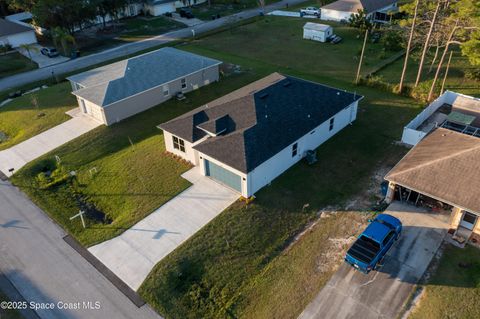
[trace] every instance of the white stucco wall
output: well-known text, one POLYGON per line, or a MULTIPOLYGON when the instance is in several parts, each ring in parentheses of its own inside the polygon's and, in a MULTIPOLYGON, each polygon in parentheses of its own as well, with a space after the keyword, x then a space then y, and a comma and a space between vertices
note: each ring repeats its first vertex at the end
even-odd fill
POLYGON ((200 142, 201 141, 198 141, 194 144, 184 140, 185 148, 185 152, 183 152, 179 150, 174 148, 173 143, 173 135, 167 131, 163 131, 166 150, 167 151, 176 155, 190 162, 195 165, 199 165, 199 158, 198 151, 194 150, 192 147, 200 142))
POLYGON ((328 9, 321 9, 321 20, 339 21, 344 20, 348 20, 350 17, 352 13, 350 12, 339 11, 328 9))
POLYGON ((3 42, 3 44, 9 44, 14 48, 16 48, 23 44, 28 44, 37 43, 36 35, 34 30, 30 30, 32 31, 28 31, 11 35, 6 36, 0 38, 0 42, 3 42))
MULTIPOLYGON (((330 118, 329 119, 307 134, 281 151, 249 173, 247 177, 247 192, 245 197, 249 197, 263 187, 267 185, 290 167, 302 159, 306 150, 313 150, 317 148, 331 137, 356 119, 358 100, 335 115, 334 126, 333 130, 329 131, 330 118), (298 143, 297 155, 292 158, 292 145, 298 143)), ((322 156, 321 152, 317 152, 317 157, 322 156)))
POLYGON ((77 101, 81 112, 90 116, 100 123, 105 123, 106 121, 104 110, 102 107, 95 104, 89 101, 79 97, 77 97, 77 101), (82 103, 82 99, 85 106, 85 111, 83 108, 82 103))

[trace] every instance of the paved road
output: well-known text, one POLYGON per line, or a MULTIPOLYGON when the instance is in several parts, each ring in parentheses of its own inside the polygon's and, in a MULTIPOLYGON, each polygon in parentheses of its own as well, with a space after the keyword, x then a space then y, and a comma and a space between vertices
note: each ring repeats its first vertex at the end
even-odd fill
POLYGON ((72 119, 58 125, 10 148, 0 152, 0 171, 7 176, 12 176, 10 169, 14 168, 14 173, 29 162, 74 139, 101 125, 101 123, 88 116, 82 115, 79 110, 75 109, 68 113, 74 114, 72 119))
POLYGON ((153 268, 157 263, 238 199, 238 193, 200 174, 200 169, 196 167, 181 175, 191 182, 192 186, 185 190, 119 236, 89 248, 89 251, 134 290, 137 290, 153 268))
POLYGON ((384 267, 367 275, 358 272, 344 263, 326 285, 301 314, 298 319, 327 318, 331 319, 348 318, 365 319, 378 318, 385 319, 396 318, 410 295, 414 286, 422 276, 442 242, 448 228, 448 216, 427 213, 410 206, 394 203, 388 208, 387 212, 399 218, 404 225, 402 237, 392 248, 387 255, 384 267))
POLYGON ((35 206, 18 190, 7 182, 0 182, 0 270, 12 283, 28 302, 45 303, 54 303, 56 309, 50 310, 40 310, 36 312, 42 319, 67 318, 103 319, 107 318, 156 319, 161 318, 147 305, 138 308, 108 281, 92 266, 68 245, 63 241, 64 232, 45 215, 39 208, 35 206), (61 310, 56 307, 59 301, 74 303, 80 302, 81 306, 84 301, 98 302, 101 308, 97 310, 61 310))
MULTIPOLYGON (((253 17, 259 14, 259 8, 240 12, 232 16, 222 17, 222 18, 206 22, 195 26, 174 31, 144 40, 123 45, 104 51, 52 66, 27 72, 14 75, 0 80, 0 91, 48 78, 52 77, 52 71, 55 74, 61 74, 70 72, 84 68, 116 58, 126 56, 156 46, 160 45, 183 38, 188 38, 192 36, 192 28, 197 35, 220 27, 232 22, 253 17)), ((293 5, 306 1, 304 0, 284 0, 277 3, 272 4, 266 7, 266 11, 268 12, 285 7, 287 3, 293 5)))

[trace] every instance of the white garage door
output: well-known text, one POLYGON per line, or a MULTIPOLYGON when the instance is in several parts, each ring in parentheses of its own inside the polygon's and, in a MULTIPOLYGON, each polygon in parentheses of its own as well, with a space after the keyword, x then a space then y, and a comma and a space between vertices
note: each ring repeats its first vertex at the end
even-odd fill
POLYGON ((89 115, 99 121, 103 123, 104 122, 103 118, 103 114, 101 109, 99 106, 86 102, 82 99, 80 99, 80 104, 82 111, 83 112, 89 115))

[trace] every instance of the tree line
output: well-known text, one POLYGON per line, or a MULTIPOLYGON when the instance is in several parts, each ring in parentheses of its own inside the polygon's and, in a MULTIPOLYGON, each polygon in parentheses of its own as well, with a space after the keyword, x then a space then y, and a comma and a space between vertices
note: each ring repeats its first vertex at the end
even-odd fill
POLYGON ((435 70, 428 92, 427 100, 432 100, 437 92, 442 68, 446 66, 447 56, 455 47, 459 47, 463 55, 467 57, 471 65, 480 67, 480 0, 416 0, 401 7, 400 9, 408 14, 408 18, 400 21, 400 26, 407 30, 407 41, 405 57, 398 87, 400 94, 404 89, 406 72, 412 49, 417 47, 420 51, 419 63, 413 88, 418 87, 425 72, 427 60, 427 53, 434 51, 433 57, 429 67, 430 71, 435 70))
POLYGON ((25 11, 32 13, 34 24, 49 29, 60 29, 64 30, 71 35, 77 30, 88 24, 100 16, 105 26, 107 15, 118 21, 119 14, 124 10, 126 6, 135 1, 129 0, 0 0, 3 5, 8 5, 12 10, 25 11))

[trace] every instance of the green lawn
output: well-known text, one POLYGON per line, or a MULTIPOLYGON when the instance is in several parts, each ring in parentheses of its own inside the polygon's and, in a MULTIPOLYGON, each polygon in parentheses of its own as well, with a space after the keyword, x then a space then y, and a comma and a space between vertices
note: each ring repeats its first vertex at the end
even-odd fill
MULTIPOLYGON (((214 55, 218 52, 227 53, 236 58, 247 58, 268 63, 271 67, 313 74, 325 79, 335 79, 350 82, 354 81, 363 42, 363 37, 359 36, 358 30, 340 24, 330 23, 334 28, 334 32, 344 39, 341 43, 334 45, 330 43, 322 43, 303 39, 303 27, 306 19, 298 18, 288 18, 270 16, 255 23, 243 25, 232 30, 201 39, 196 46, 203 53, 214 55)), ((394 53, 382 54, 382 45, 377 43, 368 45, 365 55, 363 72, 367 72, 394 53)))
POLYGON ((65 112, 77 106, 77 102, 75 98, 71 93, 71 87, 68 81, 58 85, 16 98, 6 105, 0 108, 0 133, 6 134, 6 139, 0 138, 0 150, 8 148, 40 133, 69 119, 65 112))
POLYGON ((476 248, 468 246, 464 249, 457 248, 450 245, 446 247, 438 268, 426 285, 424 294, 419 303, 409 318, 414 319, 418 318, 425 319, 444 318, 459 319, 480 318, 480 251, 476 248), (460 264, 466 265, 468 267, 461 267, 460 264))
POLYGON ((146 38, 164 33, 177 29, 187 27, 184 24, 162 16, 158 17, 146 17, 138 16, 138 17, 126 19, 123 21, 125 24, 126 30, 120 34, 119 38, 125 41, 137 41, 146 38))
POLYGON ((191 166, 175 159, 165 153, 163 136, 156 126, 213 99, 250 82, 257 77, 249 73, 243 73, 188 94, 188 99, 184 101, 171 100, 147 111, 110 127, 102 126, 64 145, 53 152, 27 165, 14 176, 12 181, 19 186, 44 210, 83 244, 89 246, 116 236, 140 220, 187 187, 190 183, 179 176, 191 166), (84 230, 78 220, 73 222, 68 219, 81 209, 79 198, 104 213, 113 221, 109 224, 89 220, 89 227, 84 230), (69 179, 45 189, 39 177, 45 170, 62 173, 74 170, 77 175, 77 180, 69 179), (61 156, 61 169, 57 171, 53 155, 61 156), (130 145, 130 139, 135 146, 130 145))
POLYGON ((13 52, 15 53, 10 53, 5 55, 0 54, 0 78, 6 77, 14 74, 24 72, 38 68, 37 64, 33 62, 24 56, 17 52, 13 52))
MULTIPOLYGON (((445 87, 446 89, 474 96, 480 96, 480 81, 476 81, 465 77, 464 72, 469 69, 473 70, 475 67, 470 65, 467 58, 461 55, 461 51, 455 50, 452 59, 445 87)), ((397 84, 403 67, 404 59, 402 58, 381 70, 375 74, 381 77, 387 82, 397 84)), ((406 75, 406 85, 413 85, 416 79, 419 63, 419 52, 415 51, 409 62, 406 75)), ((428 56, 427 61, 424 65, 424 71, 422 75, 422 81, 433 79, 436 69, 434 68, 430 72, 430 65, 434 55, 434 50, 431 50, 428 56)), ((443 70, 438 81, 440 86, 443 79, 444 71, 443 70)), ((447 60, 443 63, 446 67, 447 60)), ((436 60, 439 61, 440 57, 436 60)))
MULTIPOLYGON (((394 155, 398 158, 406 151, 392 143, 400 138, 403 126, 419 111, 418 105, 410 99, 365 87, 355 87, 351 83, 356 70, 343 61, 352 45, 356 47, 361 41, 356 39, 351 29, 343 28, 342 32, 350 37, 342 48, 300 40, 302 22, 295 19, 269 18, 249 25, 201 39, 181 48, 240 65, 262 76, 277 71, 347 89, 367 96, 361 103, 357 121, 320 147, 318 151, 319 161, 312 167, 300 162, 257 193, 255 201, 248 206, 238 201, 157 265, 140 289, 141 295, 163 315, 169 318, 270 318, 296 318, 302 309, 321 288, 331 273, 311 278, 317 253, 322 254, 322 244, 317 242, 318 252, 312 254, 304 244, 295 245, 291 252, 295 257, 290 259, 284 249, 305 225, 316 218, 316 211, 330 205, 341 206, 354 196, 361 194, 365 189, 376 167, 394 155), (332 50, 337 50, 336 55, 320 58, 332 50), (303 204, 310 204, 308 211, 302 211, 303 204), (318 46, 314 54, 311 45, 318 46)), ((345 220, 338 217, 329 224, 322 221, 319 226, 322 230, 316 235, 305 235, 306 246, 321 237, 321 231, 332 235, 345 220)))

